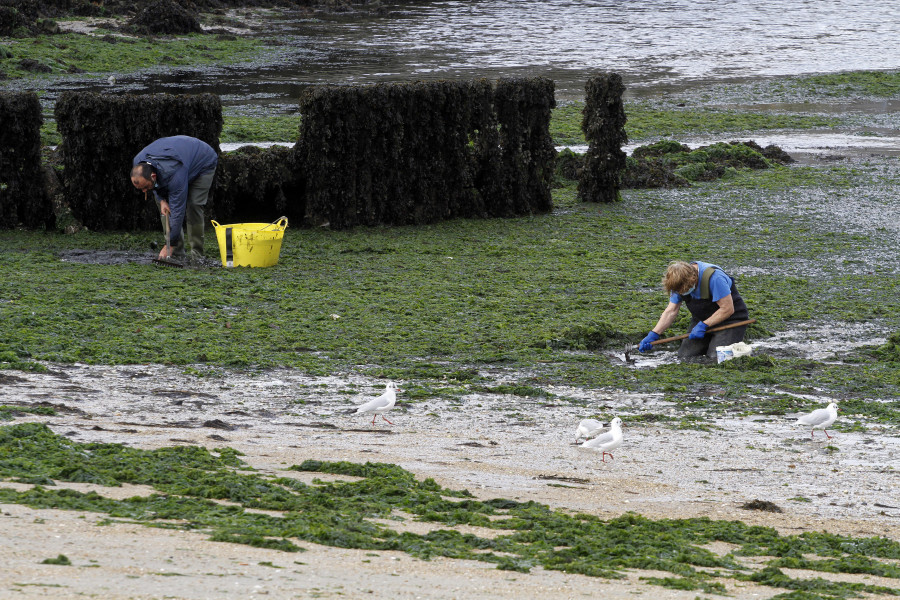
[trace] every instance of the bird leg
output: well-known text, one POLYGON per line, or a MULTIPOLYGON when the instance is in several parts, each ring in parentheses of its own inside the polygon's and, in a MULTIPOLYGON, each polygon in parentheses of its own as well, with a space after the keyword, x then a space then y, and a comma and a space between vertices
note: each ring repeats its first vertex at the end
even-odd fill
POLYGON ((373 419, 371 424, 374 425, 375 423, 376 417, 377 419, 377 414, 373 414, 373 419))
MULTIPOLYGON (((382 417, 382 418, 390 424, 392 425, 393 423, 386 419, 386 416, 385 418, 383 414, 382 417)), ((374 419, 373 422, 374 424, 374 419)))
POLYGON ((605 457, 607 454, 612 458, 610 459, 614 459, 614 456, 610 453, 604 451, 601 456, 601 460, 605 463, 605 457))
POLYGON ((823 429, 823 431, 828 439, 829 439, 833 438, 827 432, 827 430, 823 429))

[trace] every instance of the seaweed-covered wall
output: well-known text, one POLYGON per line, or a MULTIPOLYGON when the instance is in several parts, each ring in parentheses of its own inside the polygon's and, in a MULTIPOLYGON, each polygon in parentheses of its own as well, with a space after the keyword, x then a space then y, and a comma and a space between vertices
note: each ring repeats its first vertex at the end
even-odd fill
POLYGON ((586 85, 586 94, 582 125, 582 129, 589 144, 578 186, 578 194, 582 201, 593 202, 612 202, 618 200, 622 177, 626 164, 626 154, 621 148, 627 141, 625 130, 626 117, 622 97, 625 89, 620 75, 612 73, 599 75, 589 79, 586 85))
POLYGON ((209 94, 191 96, 163 94, 110 96, 83 92, 64 92, 57 101, 55 109, 57 127, 62 137, 62 150, 65 173, 65 197, 75 217, 91 230, 147 229, 159 226, 157 208, 132 186, 129 177, 133 157, 145 146, 158 138, 175 135, 189 135, 203 140, 219 151, 218 141, 223 122, 221 102, 218 96, 209 94))
POLYGON ((0 228, 11 228, 21 225, 28 227, 53 226, 53 213, 44 186, 41 165, 40 129, 42 121, 41 107, 37 95, 33 93, 10 93, 0 92, 0 228))
POLYGON ((487 80, 422 82, 354 87, 321 87, 308 92, 301 101, 302 122, 300 140, 296 147, 298 165, 304 174, 307 221, 342 228, 358 225, 427 223, 454 217, 508 216, 548 211, 551 207, 549 183, 555 154, 549 132, 550 110, 554 104, 552 80, 538 79, 501 80, 495 87, 487 80))
POLYGON ((209 216, 223 224, 238 222, 261 222, 272 221, 286 215, 291 223, 303 223, 305 207, 300 190, 302 177, 295 163, 295 152, 290 148, 276 146, 266 149, 250 146, 244 146, 233 152, 222 154, 219 159, 212 205, 207 212, 209 216))
POLYGON ((489 213, 493 216, 512 216, 537 212, 547 212, 553 208, 550 188, 555 164, 556 152, 549 128, 552 109, 555 105, 555 86, 553 81, 545 78, 528 79, 501 79, 496 86, 494 105, 500 130, 501 164, 499 181, 501 185, 489 202, 489 213))

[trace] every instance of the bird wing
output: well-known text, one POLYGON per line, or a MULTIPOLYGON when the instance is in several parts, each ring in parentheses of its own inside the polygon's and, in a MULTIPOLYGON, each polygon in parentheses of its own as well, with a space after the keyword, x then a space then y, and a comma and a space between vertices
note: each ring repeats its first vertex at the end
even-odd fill
POLYGON ((358 407, 356 412, 359 413, 371 412, 383 408, 387 407, 391 404, 389 399, 384 395, 383 395, 369 401, 358 407))
POLYGON ((587 441, 582 444, 583 447, 592 448, 598 447, 604 444, 613 440, 614 435, 614 431, 609 431, 597 437, 587 441))
POLYGON ((579 424, 577 430, 577 434, 582 437, 589 437, 604 427, 600 421, 593 419, 584 419, 579 424))
POLYGON ((613 439, 608 443, 604 445, 604 449, 609 450, 619 447, 622 443, 624 438, 621 429, 616 429, 610 433, 614 434, 613 435, 613 439))
POLYGON ((817 409, 806 415, 802 416, 798 420, 799 423, 813 426, 822 424, 830 419, 830 412, 826 409, 817 409))

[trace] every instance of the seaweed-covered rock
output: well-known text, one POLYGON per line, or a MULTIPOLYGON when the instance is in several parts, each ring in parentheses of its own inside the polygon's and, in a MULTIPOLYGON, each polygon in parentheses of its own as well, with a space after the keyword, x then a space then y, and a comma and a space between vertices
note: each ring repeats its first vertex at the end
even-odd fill
POLYGON ((19 61, 18 66, 25 71, 37 73, 48 73, 52 71, 51 67, 34 59, 23 59, 19 61))
POLYGON ((8 0, 0 0, 0 36, 11 37, 29 33, 34 24, 34 19, 29 17, 27 14, 15 7, 7 4, 8 0))
POLYGON ((12 93, 0 92, 0 151, 0 228, 11 228, 19 226, 36 227, 53 226, 53 213, 46 195, 41 168, 40 128, 42 123, 41 105, 35 93, 12 93))
POLYGON ((627 158, 625 171, 622 178, 622 188, 627 189, 644 189, 661 188, 690 187, 690 182, 681 175, 675 172, 676 165, 671 161, 663 159, 636 159, 632 156, 627 158))
POLYGON ((651 144, 638 147, 632 153, 632 158, 637 159, 643 159, 668 155, 672 154, 687 153, 691 152, 690 147, 671 140, 662 140, 651 144))
POLYGON ((612 202, 619 199, 619 191, 626 163, 626 155, 622 148, 627 141, 625 130, 626 117, 622 98, 625 88, 620 75, 613 73, 591 77, 586 84, 586 100, 583 112, 582 129, 589 144, 578 186, 578 194, 582 201, 591 202, 612 202))
POLYGON ((739 169, 768 169, 776 163, 785 163, 794 161, 776 145, 763 149, 753 141, 743 142, 717 143, 695 149, 671 140, 663 140, 652 144, 636 148, 627 161, 622 183, 625 188, 684 187, 695 181, 710 181, 736 174, 739 169), (775 158, 767 158, 762 151, 775 158))
POLYGON ((175 35, 193 33, 200 33, 202 29, 197 14, 182 6, 173 0, 155 0, 142 9, 129 23, 131 30, 137 33, 175 35))
POLYGON ((790 155, 779 147, 773 144, 763 147, 751 139, 750 141, 734 141, 730 142, 732 145, 741 144, 745 145, 759 153, 765 158, 771 161, 781 164, 788 164, 796 162, 790 155))
POLYGON ((561 179, 577 181, 583 168, 584 162, 584 155, 576 153, 569 148, 565 148, 556 155, 555 170, 556 177, 561 179))

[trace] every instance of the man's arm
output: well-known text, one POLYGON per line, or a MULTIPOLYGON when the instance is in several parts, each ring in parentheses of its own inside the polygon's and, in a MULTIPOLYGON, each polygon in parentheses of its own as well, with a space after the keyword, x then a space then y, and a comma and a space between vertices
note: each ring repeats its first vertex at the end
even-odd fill
POLYGON ((185 216, 187 199, 188 185, 188 176, 187 169, 182 166, 175 171, 170 180, 168 187, 169 195, 167 199, 170 216, 169 220, 170 226, 170 241, 173 245, 182 237, 182 228, 185 216))
POLYGON ((669 303, 661 315, 657 323, 651 330, 661 336, 675 321, 679 311, 681 304, 670 302, 669 303))
POLYGON ((731 294, 728 294, 715 303, 720 307, 713 314, 704 321, 708 327, 712 327, 726 320, 733 315, 735 311, 734 309, 733 298, 731 294))

